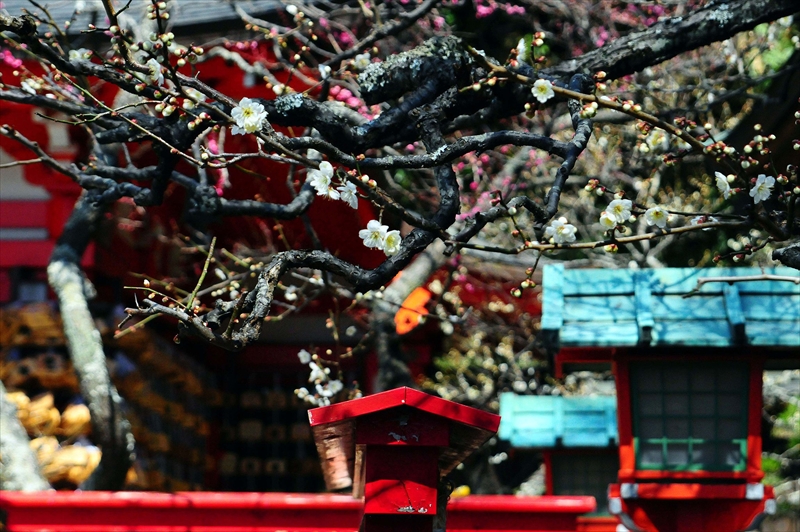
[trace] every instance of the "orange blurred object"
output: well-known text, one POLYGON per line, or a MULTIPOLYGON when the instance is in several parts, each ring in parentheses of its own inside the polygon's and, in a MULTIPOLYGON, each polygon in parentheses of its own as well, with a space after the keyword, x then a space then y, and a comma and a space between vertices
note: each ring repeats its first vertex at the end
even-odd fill
POLYGON ((427 315, 428 311, 425 306, 430 299, 431 293, 426 288, 418 287, 408 296, 395 316, 396 330, 398 334, 404 334, 410 332, 419 324, 421 316, 427 315))

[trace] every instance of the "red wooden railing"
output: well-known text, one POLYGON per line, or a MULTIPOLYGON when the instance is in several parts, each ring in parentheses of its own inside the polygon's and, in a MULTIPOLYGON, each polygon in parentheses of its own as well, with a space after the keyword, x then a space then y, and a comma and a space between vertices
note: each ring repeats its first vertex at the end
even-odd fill
MULTIPOLYGON (((0 524, 0 530, 12 532, 28 532, 46 530, 57 532, 262 532, 292 531, 299 532, 357 532, 361 519, 364 503, 347 495, 320 494, 191 492, 174 494, 146 492, 60 492, 28 493, 0 491, 0 524)), ((586 530, 583 516, 595 508, 595 498, 587 496, 553 496, 531 497, 499 496, 470 496, 451 500, 448 505, 447 532, 489 531, 504 532, 568 532, 586 530)))

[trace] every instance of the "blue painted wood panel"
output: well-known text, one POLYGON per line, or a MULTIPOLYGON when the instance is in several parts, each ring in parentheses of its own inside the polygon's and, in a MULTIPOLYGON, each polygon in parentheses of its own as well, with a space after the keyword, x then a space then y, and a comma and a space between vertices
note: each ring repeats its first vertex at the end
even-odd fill
POLYGON ((744 343, 762 346, 800 346, 800 284, 784 281, 749 281, 730 284, 718 282, 704 284, 695 296, 682 297, 696 289, 698 279, 712 277, 752 276, 764 273, 798 278, 797 270, 786 268, 769 269, 741 268, 630 270, 570 270, 561 265, 549 265, 544 269, 542 329, 560 346, 599 347, 646 345, 680 345, 726 347, 744 343))
POLYGON ((615 396, 586 397, 540 396, 521 396, 511 393, 505 393, 500 395, 500 408, 501 422, 498 434, 499 438, 510 442, 513 447, 528 448, 582 447, 606 447, 618 444, 618 435, 615 396))

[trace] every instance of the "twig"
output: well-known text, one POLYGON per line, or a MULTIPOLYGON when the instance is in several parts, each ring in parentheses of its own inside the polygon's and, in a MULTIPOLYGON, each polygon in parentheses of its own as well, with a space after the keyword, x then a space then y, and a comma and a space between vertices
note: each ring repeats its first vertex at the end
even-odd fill
POLYGON ((216 241, 216 237, 214 237, 211 242, 206 260, 203 269, 196 285, 193 291, 190 295, 185 306, 190 313, 192 311, 193 305, 194 300, 199 289, 203 282, 208 270, 209 265, 213 257, 213 253, 216 241))
POLYGON ((765 281, 791 282, 800 285, 800 276, 795 277, 767 274, 740 276, 736 277, 730 276, 710 277, 698 279, 696 286, 692 291, 682 296, 684 299, 698 294, 702 286, 708 283, 716 282, 732 284, 740 282, 765 281))

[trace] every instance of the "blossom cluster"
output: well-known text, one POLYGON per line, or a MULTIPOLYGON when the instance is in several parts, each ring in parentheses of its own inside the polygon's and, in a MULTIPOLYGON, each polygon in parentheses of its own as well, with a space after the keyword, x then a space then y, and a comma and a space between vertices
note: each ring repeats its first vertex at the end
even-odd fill
POLYGON ((389 230, 388 226, 382 224, 377 220, 372 220, 367 223, 367 228, 359 231, 359 235, 366 247, 382 250, 388 256, 393 256, 399 252, 402 241, 399 230, 389 230))
POLYGON ((358 198, 356 186, 352 183, 348 182, 344 182, 341 186, 335 187, 333 182, 334 172, 333 166, 328 161, 324 161, 319 164, 319 169, 313 169, 308 172, 307 178, 307 182, 313 186, 317 192, 317 195, 326 197, 333 200, 342 200, 354 209, 358 209, 358 198))
POLYGON ((344 389, 343 383, 338 379, 332 379, 330 376, 330 368, 324 367, 317 363, 318 359, 316 355, 313 355, 303 348, 298 353, 298 358, 301 363, 308 366, 311 371, 308 382, 313 384, 313 392, 304 386, 294 391, 298 398, 310 404, 317 406, 327 406, 331 404, 331 399, 344 389))
MULTIPOLYGON (((765 201, 770 197, 776 181, 774 177, 760 174, 756 179, 749 193, 755 204, 765 201)), ((715 172, 715 180, 717 188, 724 199, 728 199, 731 195, 736 193, 738 189, 731 188, 730 183, 736 179, 734 175, 727 176, 719 172, 715 172)))

